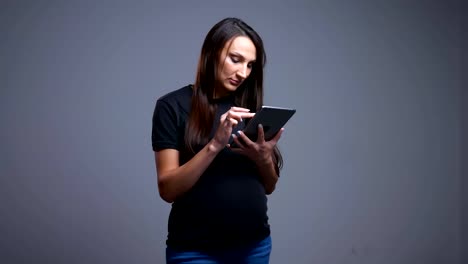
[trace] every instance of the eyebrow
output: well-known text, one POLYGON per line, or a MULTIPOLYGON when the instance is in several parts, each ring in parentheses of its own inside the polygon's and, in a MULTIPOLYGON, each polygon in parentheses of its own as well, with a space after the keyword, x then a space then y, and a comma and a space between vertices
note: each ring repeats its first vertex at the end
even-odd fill
MULTIPOLYGON (((237 52, 229 52, 230 54, 241 58, 244 60, 245 60, 245 57, 239 53, 237 52)), ((254 63, 257 61, 255 60, 251 60, 250 63, 254 63)))

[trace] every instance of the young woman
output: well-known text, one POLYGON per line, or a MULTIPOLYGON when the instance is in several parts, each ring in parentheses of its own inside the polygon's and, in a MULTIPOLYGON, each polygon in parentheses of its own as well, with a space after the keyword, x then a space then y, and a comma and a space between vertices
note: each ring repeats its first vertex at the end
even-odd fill
POLYGON ((155 155, 159 191, 161 198, 172 205, 169 218, 166 257, 167 263, 268 263, 271 250, 270 228, 268 223, 266 195, 272 193, 278 180, 282 159, 276 145, 281 136, 282 130, 270 141, 265 141, 262 126, 258 127, 258 139, 254 142, 241 132, 247 122, 263 104, 263 70, 266 60, 262 39, 249 25, 237 18, 226 18, 219 22, 208 32, 202 47, 195 82, 161 97, 157 101, 153 117, 152 144, 155 155), (237 145, 236 149, 229 147, 233 140, 237 145))

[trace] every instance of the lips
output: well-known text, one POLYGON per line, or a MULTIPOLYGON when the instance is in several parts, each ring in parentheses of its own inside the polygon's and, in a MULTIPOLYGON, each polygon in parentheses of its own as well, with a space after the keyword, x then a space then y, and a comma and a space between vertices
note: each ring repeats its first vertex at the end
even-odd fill
POLYGON ((241 83, 241 81, 232 79, 230 78, 229 80, 230 84, 237 86, 241 83))

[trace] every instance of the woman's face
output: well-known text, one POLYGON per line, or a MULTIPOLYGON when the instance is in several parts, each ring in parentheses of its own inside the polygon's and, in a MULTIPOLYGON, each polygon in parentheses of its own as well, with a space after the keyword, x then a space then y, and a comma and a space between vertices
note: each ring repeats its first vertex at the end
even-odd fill
POLYGON ((220 63, 218 67, 218 77, 217 81, 219 85, 216 88, 214 97, 217 98, 224 96, 235 91, 250 74, 252 70, 252 66, 256 59, 256 48, 250 38, 243 36, 238 36, 227 42, 221 52, 220 63))

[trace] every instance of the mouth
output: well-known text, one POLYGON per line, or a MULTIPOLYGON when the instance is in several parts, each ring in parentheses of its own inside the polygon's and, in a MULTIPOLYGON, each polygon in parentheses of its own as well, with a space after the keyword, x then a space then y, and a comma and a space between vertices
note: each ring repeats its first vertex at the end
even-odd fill
POLYGON ((240 85, 241 81, 239 80, 232 79, 230 78, 229 80, 230 84, 235 85, 233 86, 237 86, 240 85))

